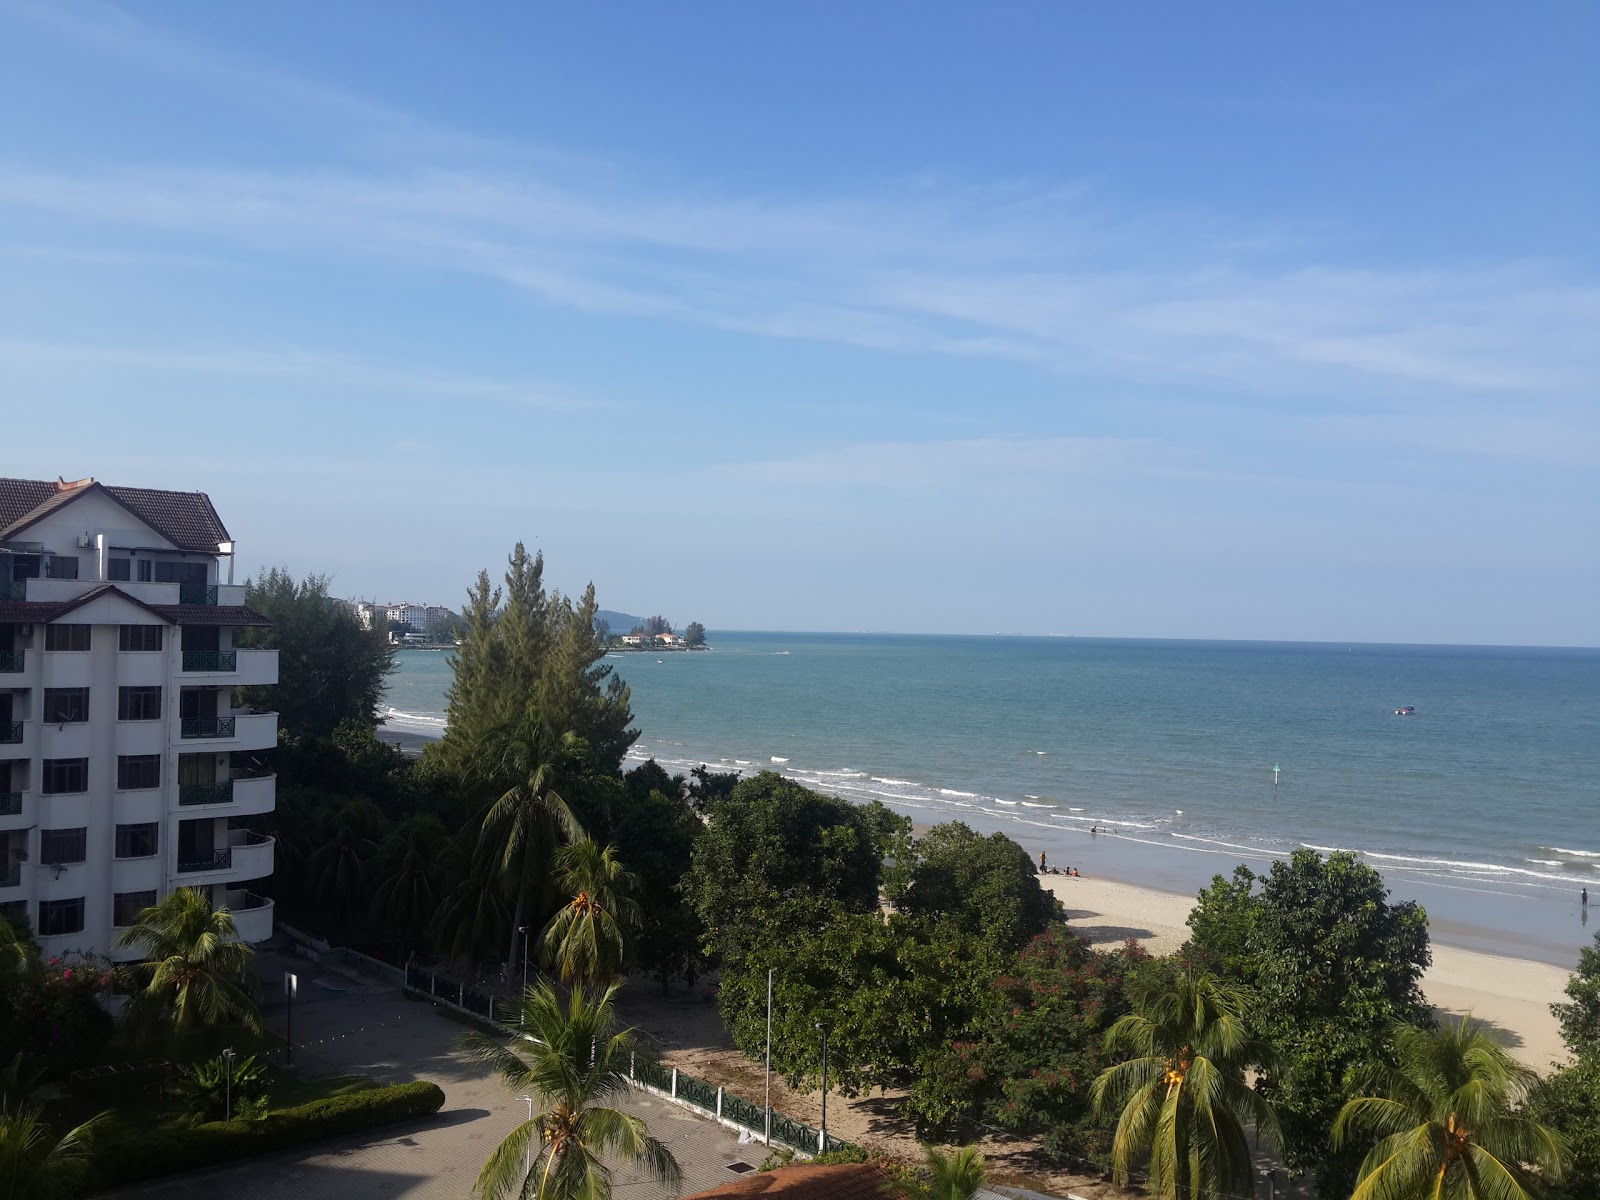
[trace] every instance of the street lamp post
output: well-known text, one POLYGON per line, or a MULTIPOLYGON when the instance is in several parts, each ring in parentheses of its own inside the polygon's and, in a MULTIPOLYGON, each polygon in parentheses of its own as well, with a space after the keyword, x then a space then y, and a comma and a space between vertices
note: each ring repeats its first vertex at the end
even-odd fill
MULTIPOLYGON (((525 1145, 525 1178, 531 1174, 531 1157, 532 1131, 530 1127, 528 1139, 525 1145)), ((518 1100, 526 1103, 528 1110, 528 1122, 531 1128, 533 1117, 533 1098, 529 1096, 518 1096, 518 1100)))
POLYGON ((770 1082, 772 1033, 772 1005, 774 969, 769 968, 767 980, 767 1019, 766 1030, 764 1142, 770 1148, 772 1111, 770 1082))
POLYGON ((520 926, 519 931, 523 936, 522 985, 522 993, 519 999, 519 1025, 523 1024, 522 1010, 525 1005, 528 985, 528 944, 529 926, 520 926))
POLYGON ((225 1066, 225 1121, 231 1121, 231 1082, 233 1062, 235 1057, 235 1051, 231 1048, 225 1048, 221 1053, 225 1066))
POLYGON ((822 1062, 822 1102, 819 1143, 819 1153, 825 1153, 827 1148, 826 1112, 828 1088, 827 1079, 827 1027, 819 1021, 813 1024, 821 1036, 822 1062))

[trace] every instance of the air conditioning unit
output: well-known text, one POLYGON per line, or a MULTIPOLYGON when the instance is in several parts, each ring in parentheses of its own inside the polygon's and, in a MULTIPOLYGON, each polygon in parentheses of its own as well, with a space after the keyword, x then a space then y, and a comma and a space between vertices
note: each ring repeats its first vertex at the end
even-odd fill
POLYGON ((95 547, 95 542, 93 537, 89 533, 85 532, 75 540, 75 547, 87 549, 95 547))

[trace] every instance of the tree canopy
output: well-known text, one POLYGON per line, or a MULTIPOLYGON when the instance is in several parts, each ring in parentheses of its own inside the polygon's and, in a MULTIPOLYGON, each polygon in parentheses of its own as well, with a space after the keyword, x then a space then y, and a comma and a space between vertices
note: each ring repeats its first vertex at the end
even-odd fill
POLYGON ((960 822, 941 824, 913 842, 909 852, 896 867, 897 884, 890 893, 898 911, 912 918, 944 921, 963 938, 988 941, 1007 954, 1016 952, 1064 915, 1058 900, 1040 886, 1031 858, 1019 844, 1000 832, 984 837, 960 822))

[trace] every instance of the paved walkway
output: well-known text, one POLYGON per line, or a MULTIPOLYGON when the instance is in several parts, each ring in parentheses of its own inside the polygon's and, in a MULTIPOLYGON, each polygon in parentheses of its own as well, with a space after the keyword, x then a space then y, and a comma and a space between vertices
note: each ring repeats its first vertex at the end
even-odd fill
MULTIPOLYGON (((175 1177, 115 1193, 126 1200, 214 1200, 221 1195, 236 1200, 468 1200, 479 1169, 499 1140, 526 1116, 526 1109, 504 1085, 461 1055, 454 1044, 466 1027, 394 989, 367 984, 299 960, 300 985, 294 1013, 295 1069, 311 1077, 360 1072, 385 1082, 429 1079, 444 1088, 447 1102, 434 1119, 224 1168, 175 1177)), ((682 1194, 690 1194, 737 1178, 729 1163, 759 1164, 767 1151, 759 1143, 742 1146, 731 1131, 662 1100, 632 1091, 619 1106, 646 1119, 653 1133, 670 1147, 683 1170, 682 1194)), ((612 1187, 619 1200, 649 1200, 681 1194, 624 1165, 615 1167, 612 1187)), ((267 1024, 282 1033, 284 1014, 281 997, 272 1003, 268 992, 267 1024)))

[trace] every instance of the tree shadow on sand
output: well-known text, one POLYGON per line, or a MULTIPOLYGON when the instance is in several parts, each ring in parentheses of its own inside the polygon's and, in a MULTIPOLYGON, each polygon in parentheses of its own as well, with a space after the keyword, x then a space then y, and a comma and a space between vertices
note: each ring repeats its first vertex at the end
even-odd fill
POLYGON ((1525 1044, 1524 1038, 1513 1030, 1495 1021, 1474 1014, 1466 1010, 1433 1004, 1432 1009, 1436 1017, 1442 1021, 1447 1019, 1457 1021, 1464 1016, 1468 1017, 1471 1024, 1482 1029, 1491 1039, 1506 1049, 1522 1048, 1525 1044))

